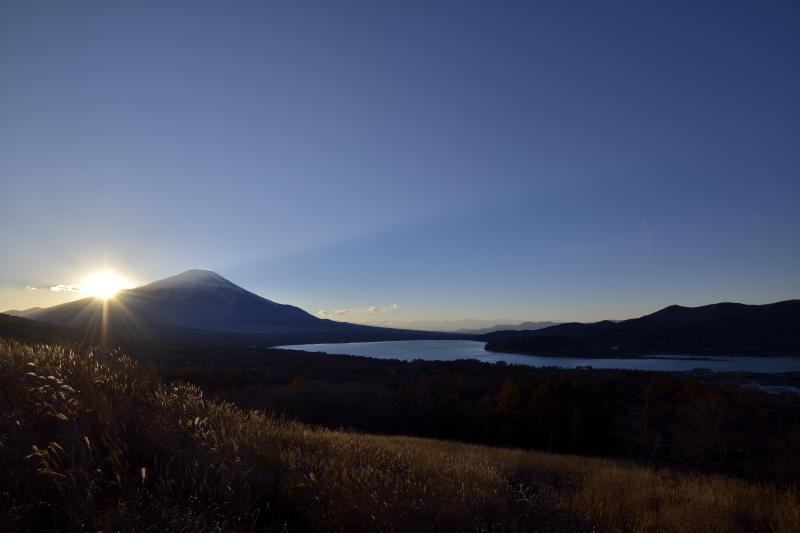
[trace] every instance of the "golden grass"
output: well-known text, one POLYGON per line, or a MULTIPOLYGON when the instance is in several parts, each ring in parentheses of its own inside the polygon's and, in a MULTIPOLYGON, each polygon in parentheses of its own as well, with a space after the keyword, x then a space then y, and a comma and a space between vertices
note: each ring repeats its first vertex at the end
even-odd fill
POLYGON ((416 438, 373 436, 314 428, 257 411, 245 412, 230 404, 206 401, 196 387, 183 384, 166 385, 125 357, 70 352, 59 346, 32 346, 0 341, 0 514, 2 531, 193 531, 254 530, 285 531, 800 531, 800 500, 794 491, 714 476, 681 475, 603 460, 503 449, 416 438))

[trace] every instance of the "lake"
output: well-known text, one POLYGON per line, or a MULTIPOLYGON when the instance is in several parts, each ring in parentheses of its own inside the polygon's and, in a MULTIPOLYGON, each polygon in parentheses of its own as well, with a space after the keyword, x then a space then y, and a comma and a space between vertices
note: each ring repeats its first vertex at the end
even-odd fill
POLYGON ((312 344, 279 346, 278 348, 389 359, 411 360, 415 359, 449 361, 464 359, 474 359, 489 363, 504 362, 510 364, 572 368, 589 366, 601 369, 632 369, 658 371, 689 371, 697 369, 725 372, 750 372, 773 373, 800 371, 800 357, 705 356, 701 357, 681 356, 652 356, 636 358, 590 358, 524 355, 484 351, 484 342, 464 340, 413 340, 402 341, 312 344))

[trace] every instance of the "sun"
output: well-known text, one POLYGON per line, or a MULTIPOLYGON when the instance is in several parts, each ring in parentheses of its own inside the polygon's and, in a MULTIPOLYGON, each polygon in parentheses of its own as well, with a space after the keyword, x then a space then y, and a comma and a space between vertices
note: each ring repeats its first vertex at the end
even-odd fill
POLYGON ((116 273, 111 271, 99 271, 89 275, 81 282, 80 287, 81 292, 86 295, 105 300, 114 296, 121 290, 132 288, 133 284, 128 280, 116 273))

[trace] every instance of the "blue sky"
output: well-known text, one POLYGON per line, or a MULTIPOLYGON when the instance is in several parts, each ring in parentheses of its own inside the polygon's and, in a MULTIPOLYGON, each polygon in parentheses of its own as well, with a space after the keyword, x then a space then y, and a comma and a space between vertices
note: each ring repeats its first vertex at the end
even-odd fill
POLYGON ((475 318, 582 320, 634 317, 673 303, 696 305, 721 301, 762 303, 800 296, 800 5, 795 2, 401 2, 192 2, 2 2, 0 15, 0 309, 59 303, 76 295, 26 289, 76 283, 87 273, 108 266, 142 283, 195 267, 209 268, 266 297, 316 311, 350 310, 342 319, 369 321, 475 318))

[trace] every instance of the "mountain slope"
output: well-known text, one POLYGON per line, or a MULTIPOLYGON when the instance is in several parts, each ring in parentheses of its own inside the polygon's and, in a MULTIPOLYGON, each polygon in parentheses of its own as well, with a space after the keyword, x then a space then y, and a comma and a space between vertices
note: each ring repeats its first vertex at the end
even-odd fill
POLYGON ((294 306, 277 303, 259 296, 236 285, 215 273, 209 271, 191 270, 127 292, 122 298, 123 303, 145 307, 153 318, 176 326, 214 330, 233 331, 249 328, 274 328, 318 324, 321 320, 294 306))
POLYGON ((575 323, 563 324, 535 331, 502 331, 486 335, 487 350, 545 355, 604 356, 661 354, 746 354, 761 355, 800 354, 800 300, 789 300, 765 305, 749 305, 733 303, 722 303, 693 308, 674 305, 643 317, 617 322, 606 321, 587 324, 575 323))
MULTIPOLYGON (((321 320, 296 307, 275 303, 243 289, 215 273, 201 270, 191 270, 138 288, 122 291, 107 301, 107 311, 111 320, 138 323, 142 325, 165 325, 186 328, 223 331, 236 331, 251 327, 271 329, 292 326, 314 324, 321 320)), ((63 326, 75 327, 95 318, 99 319, 103 311, 104 302, 91 297, 48 308, 27 311, 18 314, 29 318, 63 326)))
POLYGON ((4 311, 3 314, 10 316, 25 318, 28 318, 32 314, 42 309, 41 307, 35 307, 23 310, 12 310, 4 311))
POLYGON ((104 301, 91 297, 48 308, 27 310, 13 314, 83 332, 85 341, 110 340, 116 342, 126 342, 141 339, 163 339, 209 343, 233 343, 246 342, 270 344, 284 343, 337 342, 367 340, 391 340, 421 338, 443 338, 447 335, 356 325, 317 318, 297 307, 274 302, 246 290, 213 272, 205 270, 191 270, 144 286, 119 292, 115 297, 104 301))
POLYGON ((64 329, 57 326, 5 313, 0 313, 0 338, 14 338, 22 341, 35 342, 51 342, 64 340, 68 340, 68 333, 64 329))

